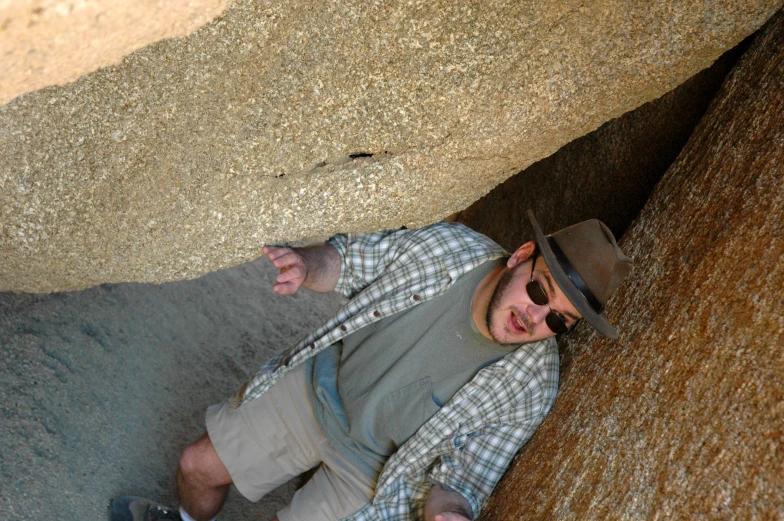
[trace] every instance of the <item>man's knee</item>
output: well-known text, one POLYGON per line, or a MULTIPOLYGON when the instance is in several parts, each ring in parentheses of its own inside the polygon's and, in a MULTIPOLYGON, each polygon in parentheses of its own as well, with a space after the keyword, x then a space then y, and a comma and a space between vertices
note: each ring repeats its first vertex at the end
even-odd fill
POLYGON ((179 464, 179 471, 185 479, 194 480, 209 486, 217 486, 226 485, 231 483, 231 478, 226 468, 220 459, 208 435, 205 435, 184 449, 180 457, 179 464))

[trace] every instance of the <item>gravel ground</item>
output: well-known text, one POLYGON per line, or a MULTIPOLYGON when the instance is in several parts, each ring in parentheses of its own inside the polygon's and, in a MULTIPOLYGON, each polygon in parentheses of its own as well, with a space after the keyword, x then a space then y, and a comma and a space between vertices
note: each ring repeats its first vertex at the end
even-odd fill
MULTIPOLYGON (((324 319, 341 303, 336 295, 319 295, 305 291, 290 297, 279 296, 270 291, 275 269, 264 259, 192 280, 159 285, 141 284, 102 285, 84 291, 41 295, 0 293, 0 520, 104 520, 111 497, 126 494, 140 495, 176 505, 174 472, 181 449, 204 431, 203 415, 206 407, 225 398, 272 354, 286 347, 324 319)), ((296 479, 252 505, 234 490, 219 520, 269 519, 287 502, 297 485, 296 479)))

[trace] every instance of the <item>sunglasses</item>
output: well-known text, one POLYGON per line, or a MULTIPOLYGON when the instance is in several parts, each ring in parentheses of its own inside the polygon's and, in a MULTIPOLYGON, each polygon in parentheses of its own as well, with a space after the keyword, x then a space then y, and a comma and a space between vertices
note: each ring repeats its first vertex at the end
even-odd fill
POLYGON ((568 329, 564 315, 551 309, 549 305, 549 299, 543 287, 539 282, 534 280, 534 269, 538 255, 538 248, 534 253, 532 265, 532 269, 530 282, 526 286, 526 290, 532 302, 537 305, 546 305, 550 311, 545 318, 545 322, 547 326, 553 333, 558 334, 564 333, 568 329))

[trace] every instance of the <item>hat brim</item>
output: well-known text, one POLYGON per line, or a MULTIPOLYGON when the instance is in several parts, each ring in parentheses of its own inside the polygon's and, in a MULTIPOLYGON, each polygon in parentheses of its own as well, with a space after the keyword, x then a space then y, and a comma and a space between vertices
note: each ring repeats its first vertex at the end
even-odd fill
POLYGON ((553 278, 567 298, 587 322, 604 335, 613 339, 618 338, 618 331, 600 314, 595 312, 586 299, 571 280, 556 258, 532 211, 528 210, 528 215, 534 229, 537 244, 553 278))

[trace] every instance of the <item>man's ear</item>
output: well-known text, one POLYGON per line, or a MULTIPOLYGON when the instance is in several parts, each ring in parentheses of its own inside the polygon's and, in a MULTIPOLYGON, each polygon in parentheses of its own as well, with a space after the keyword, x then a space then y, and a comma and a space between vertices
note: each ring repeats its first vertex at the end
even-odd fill
POLYGON ((533 241, 529 241, 520 246, 512 255, 507 262, 507 267, 512 268, 531 257, 536 248, 536 243, 533 241))

